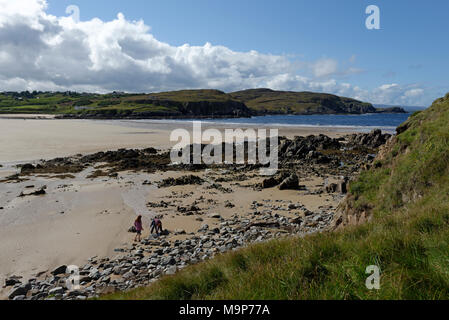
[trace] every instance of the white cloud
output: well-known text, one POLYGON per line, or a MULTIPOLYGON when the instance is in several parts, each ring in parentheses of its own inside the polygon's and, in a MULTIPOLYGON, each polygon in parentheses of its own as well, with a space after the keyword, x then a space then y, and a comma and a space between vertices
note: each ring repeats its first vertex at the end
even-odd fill
MULTIPOLYGON (((192 88, 215 88, 227 91, 258 87, 267 87, 280 90, 303 90, 329 92, 375 102, 390 103, 411 102, 424 95, 421 88, 384 85, 370 92, 332 78, 362 71, 354 67, 340 71, 337 60, 326 58, 310 63, 289 60, 289 56, 264 54, 255 51, 237 52, 226 47, 207 43, 203 46, 193 46, 189 45, 175 46, 157 40, 150 32, 150 28, 142 21, 128 21, 120 12, 113 21, 103 21, 97 18, 87 21, 75 22, 71 17, 57 17, 46 13, 47 5, 46 0, 0 0, 0 91, 15 90, 71 90, 105 92, 115 90, 134 92, 145 92, 192 88), (299 69, 303 71, 303 75, 298 74, 299 69)), ((353 55, 351 62, 356 61, 353 55)))
POLYGON ((338 68, 338 63, 336 60, 332 59, 320 59, 312 65, 313 73, 316 77, 324 77, 335 74, 337 72, 338 68))
POLYGON ((405 92, 404 95, 406 97, 417 97, 423 95, 424 91, 423 89, 419 88, 415 89, 412 89, 405 92))

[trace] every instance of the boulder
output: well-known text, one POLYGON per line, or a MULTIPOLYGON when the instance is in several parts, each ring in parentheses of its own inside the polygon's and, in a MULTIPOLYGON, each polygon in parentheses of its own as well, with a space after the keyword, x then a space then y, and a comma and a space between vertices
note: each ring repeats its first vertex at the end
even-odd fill
POLYGON ((18 296, 26 296, 29 290, 30 292, 31 288, 31 284, 27 283, 28 284, 21 285, 12 289, 8 297, 11 300, 18 296))
POLYGON ((267 188, 271 188, 276 186, 280 183, 279 182, 275 177, 269 177, 271 178, 264 179, 262 183, 262 188, 266 189, 267 188))
POLYGON ((170 266, 172 267, 168 267, 165 271, 165 274, 168 275, 174 275, 176 273, 177 269, 177 267, 175 266, 170 266))
POLYGON ((20 277, 12 276, 14 277, 11 277, 5 280, 5 287, 13 286, 17 284, 21 284, 20 277))
POLYGON ((65 274, 67 269, 67 266, 65 265, 63 265, 55 269, 50 273, 54 276, 56 276, 61 274, 65 274))
POLYGON ((280 183, 279 188, 281 190, 297 190, 298 188, 299 180, 296 174, 291 174, 291 175, 280 183))

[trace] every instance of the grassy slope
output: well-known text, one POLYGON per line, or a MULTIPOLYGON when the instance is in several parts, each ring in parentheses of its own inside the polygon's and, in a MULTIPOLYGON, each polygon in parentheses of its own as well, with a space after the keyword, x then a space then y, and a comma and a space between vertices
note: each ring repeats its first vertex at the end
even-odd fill
POLYGON ((295 238, 254 245, 242 250, 222 255, 204 263, 186 268, 174 276, 165 277, 151 286, 127 292, 106 296, 105 299, 418 299, 449 299, 449 94, 443 99, 437 100, 430 109, 414 115, 402 128, 409 128, 401 133, 389 154, 376 168, 362 173, 359 179, 351 185, 353 205, 361 210, 368 208, 372 216, 371 222, 360 226, 347 227, 341 231, 314 235, 303 239, 295 238), (381 289, 372 291, 365 289, 365 269, 368 265, 378 265, 381 269, 381 289))
POLYGON ((14 99, 13 97, 0 94, 0 113, 37 113, 60 114, 70 114, 96 112, 112 112, 118 114, 129 111, 138 112, 162 112, 175 114, 179 112, 177 105, 169 103, 170 101, 177 102, 197 102, 201 101, 214 102, 220 102, 235 101, 232 97, 218 90, 186 90, 152 94, 92 94, 82 95, 78 94, 48 93, 42 93, 20 100, 14 99), (165 102, 158 104, 153 103, 153 100, 160 100, 165 102), (76 106, 84 108, 76 110, 76 106))
POLYGON ((243 101, 250 108, 259 112, 296 113, 301 114, 314 113, 318 111, 321 113, 344 113, 353 107, 354 109, 363 108, 367 110, 376 111, 371 104, 348 98, 323 93, 301 92, 276 91, 268 89, 252 89, 230 93, 233 98, 243 101))
POLYGON ((95 113, 104 113, 112 115, 130 112, 147 112, 176 114, 180 112, 179 108, 176 103, 193 102, 218 102, 223 103, 240 101, 245 103, 253 112, 284 113, 345 113, 348 107, 352 105, 356 108, 363 107, 369 110, 372 105, 355 100, 327 94, 304 92, 283 92, 260 89, 254 89, 227 94, 217 90, 187 90, 146 94, 108 94, 104 95, 94 94, 82 95, 78 94, 50 93, 40 93, 24 97, 22 101, 15 99, 11 96, 0 94, 0 113, 37 113, 60 114, 95 113), (75 109, 75 105, 84 109, 75 109), (156 104, 155 99, 162 102, 156 104))

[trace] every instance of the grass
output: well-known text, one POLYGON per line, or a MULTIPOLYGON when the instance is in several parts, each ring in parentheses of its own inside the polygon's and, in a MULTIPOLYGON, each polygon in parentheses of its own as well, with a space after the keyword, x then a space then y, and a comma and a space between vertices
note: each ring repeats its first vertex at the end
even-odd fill
POLYGON ((372 218, 370 222, 357 226, 348 226, 339 231, 318 234, 302 238, 291 238, 253 245, 238 251, 224 254, 198 265, 190 266, 173 276, 167 276, 150 286, 126 292, 120 292, 102 297, 107 300, 116 299, 323 299, 449 299, 449 93, 445 98, 439 99, 427 110, 414 115, 402 126, 403 130, 385 157, 376 167, 362 173, 358 179, 351 184, 349 201, 353 204, 354 212, 367 210, 372 218), (365 270, 368 265, 377 265, 381 271, 380 290, 368 290, 365 285, 366 277, 365 270))
POLYGON ((295 92, 275 91, 267 89, 252 89, 231 93, 229 94, 234 98, 245 102, 248 107, 258 112, 277 113, 293 113, 300 114, 323 113, 327 114, 360 113, 375 112, 375 108, 371 104, 348 98, 335 96, 330 94, 306 92, 295 92))
POLYGON ((202 115, 225 114, 233 115, 233 111, 238 110, 245 115, 272 113, 276 114, 281 113, 324 113, 329 114, 374 112, 375 110, 371 104, 361 102, 353 99, 338 97, 334 95, 308 92, 283 92, 264 89, 253 89, 228 94, 218 90, 186 90, 145 94, 125 94, 121 93, 101 94, 92 94, 69 92, 60 93, 40 92, 12 92, 0 93, 0 113, 35 113, 58 114, 94 114, 113 117, 118 116, 128 116, 138 113, 146 113, 150 116, 177 116, 183 114, 198 113, 202 115))

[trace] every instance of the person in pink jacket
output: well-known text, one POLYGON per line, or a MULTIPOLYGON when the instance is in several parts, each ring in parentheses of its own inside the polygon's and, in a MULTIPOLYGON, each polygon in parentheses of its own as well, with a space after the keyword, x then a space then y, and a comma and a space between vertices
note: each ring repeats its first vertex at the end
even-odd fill
POLYGON ((134 241, 136 241, 140 242, 141 240, 141 235, 143 230, 142 217, 140 214, 135 221, 134 224, 134 226, 136 230, 136 235, 134 241))

